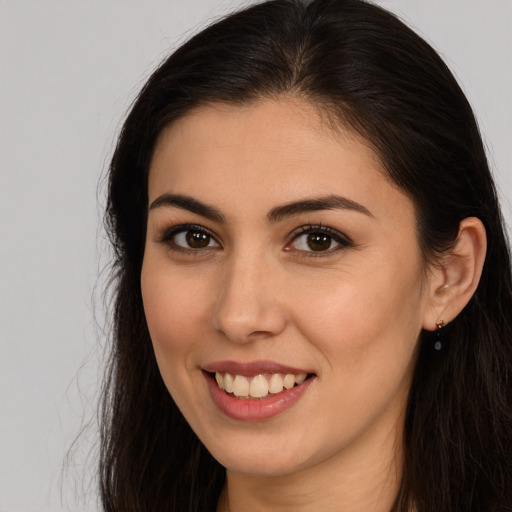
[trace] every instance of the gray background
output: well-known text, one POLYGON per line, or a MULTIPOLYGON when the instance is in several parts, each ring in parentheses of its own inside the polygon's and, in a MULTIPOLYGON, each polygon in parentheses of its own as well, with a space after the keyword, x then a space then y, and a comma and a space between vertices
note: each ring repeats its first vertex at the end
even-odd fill
MULTIPOLYGON (((0 291, 0 512, 36 512, 70 510, 98 510, 94 485, 96 424, 94 416, 104 337, 94 318, 102 325, 101 270, 108 260, 108 248, 100 226, 103 191, 97 184, 106 167, 123 114, 148 74, 173 46, 242 1, 189 0, 73 0, 0 0, 0 261, 2 274, 0 291), (64 456, 81 429, 83 434, 70 453, 65 474, 61 474, 64 456), (75 503, 75 492, 82 498, 75 503)), ((383 0, 379 2, 399 14, 439 49, 463 86, 476 111, 500 189, 508 225, 512 218, 512 123, 511 0, 383 0)))

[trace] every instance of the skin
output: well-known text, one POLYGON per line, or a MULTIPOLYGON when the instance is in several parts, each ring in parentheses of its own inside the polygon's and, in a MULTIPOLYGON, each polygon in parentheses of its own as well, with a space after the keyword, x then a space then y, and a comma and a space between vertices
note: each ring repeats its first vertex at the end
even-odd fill
POLYGON ((217 510, 299 510, 389 511, 395 499, 401 475, 403 422, 419 333, 423 327, 433 327, 447 298, 446 273, 432 274, 422 260, 418 244, 414 208, 410 199, 387 179, 379 161, 364 139, 344 128, 330 129, 314 106, 295 98, 261 100, 246 106, 212 105, 198 108, 164 130, 153 155, 149 177, 149 204, 164 194, 183 194, 213 207, 225 217, 222 222, 177 206, 161 205, 150 209, 141 281, 145 311, 156 357, 164 382, 190 425, 214 457, 227 468, 227 482, 217 510), (269 360, 314 372, 315 380, 296 404, 273 419, 248 423, 227 418, 211 400, 201 369, 210 363, 224 360, 242 361, 269 360), (270 222, 267 213, 277 206, 311 197, 325 197, 334 194, 358 203, 368 212, 342 208, 303 212, 270 222), (298 234, 296 229, 310 225, 328 227, 341 235, 326 251, 312 251, 305 235, 298 234), (190 249, 183 234, 168 234, 171 228, 184 224, 202 225, 211 235, 205 248, 190 249), (444 288, 442 299, 431 291, 444 288))

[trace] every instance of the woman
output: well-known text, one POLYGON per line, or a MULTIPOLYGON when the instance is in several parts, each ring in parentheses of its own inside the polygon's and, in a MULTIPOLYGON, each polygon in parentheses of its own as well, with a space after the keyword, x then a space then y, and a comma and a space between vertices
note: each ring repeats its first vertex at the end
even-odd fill
POLYGON ((512 511, 511 438, 512 284, 509 254, 492 180, 473 113, 457 83, 435 51, 390 13, 360 0, 277 0, 257 5, 223 19, 191 39, 166 60, 144 86, 123 127, 110 169, 107 225, 116 253, 116 293, 112 357, 103 397, 102 499, 105 510, 211 510, 478 511, 512 511))

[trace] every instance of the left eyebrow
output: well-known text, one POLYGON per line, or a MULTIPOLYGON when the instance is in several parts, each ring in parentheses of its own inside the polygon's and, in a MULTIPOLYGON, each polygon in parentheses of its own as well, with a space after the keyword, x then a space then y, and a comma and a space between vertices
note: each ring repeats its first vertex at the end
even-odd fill
POLYGON ((358 212, 373 218, 373 214, 364 206, 350 199, 336 195, 329 195, 329 196, 314 198, 309 198, 289 203, 276 207, 269 211, 267 217, 270 223, 276 223, 286 218, 308 212, 324 210, 336 210, 338 209, 358 212))

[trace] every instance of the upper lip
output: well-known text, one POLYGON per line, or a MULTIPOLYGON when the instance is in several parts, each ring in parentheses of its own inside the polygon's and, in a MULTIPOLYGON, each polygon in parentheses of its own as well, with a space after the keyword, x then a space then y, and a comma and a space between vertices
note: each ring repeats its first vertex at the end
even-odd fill
POLYGON ((306 374, 313 373, 311 371, 282 364, 273 361, 263 360, 259 360, 248 362, 241 362, 229 360, 213 362, 204 366, 203 370, 207 372, 227 372, 231 374, 249 377, 262 374, 271 374, 275 373, 288 374, 294 374, 296 375, 306 373, 306 374))

